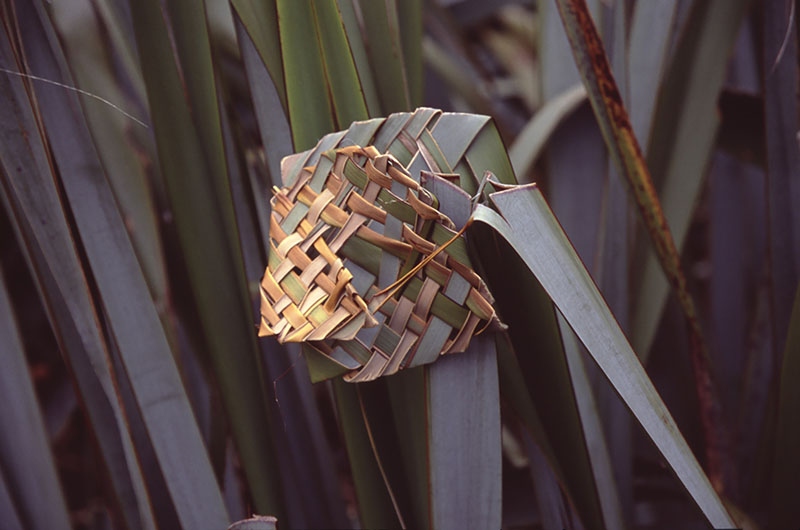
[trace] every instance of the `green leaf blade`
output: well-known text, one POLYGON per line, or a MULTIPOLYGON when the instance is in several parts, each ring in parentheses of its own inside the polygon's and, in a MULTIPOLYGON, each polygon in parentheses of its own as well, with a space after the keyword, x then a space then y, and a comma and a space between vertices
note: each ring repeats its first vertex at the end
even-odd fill
MULTIPOLYGON (((283 517, 283 509, 265 395, 253 329, 249 323, 255 319, 249 307, 241 253, 231 201, 220 131, 216 92, 211 74, 208 41, 200 42, 197 57, 193 56, 190 37, 197 30, 202 37, 205 21, 196 14, 182 22, 181 56, 190 56, 186 72, 191 72, 196 85, 191 87, 187 98, 167 33, 166 23, 158 1, 130 2, 137 43, 151 111, 159 158, 183 253, 187 264, 189 282, 196 300, 205 339, 211 353, 214 369, 222 390, 222 396, 257 511, 283 517)), ((173 17, 184 15, 181 11, 172 13, 173 17)))
MULTIPOLYGON (((0 400, 5 403, 4 412, 0 417, 0 467, 3 480, 9 484, 9 490, 17 502, 16 511, 27 527, 38 529, 70 529, 71 525, 49 442, 26 360, 4 279, 0 275, 0 344, 2 349, 3 369, 0 373, 0 400), (47 499, 46 503, 40 502, 42 498, 47 499)), ((3 523, 13 524, 12 517, 3 523)))
POLYGON ((501 526, 501 458, 499 393, 496 355, 493 336, 483 336, 474 338, 467 351, 441 359, 429 367, 428 391, 430 436, 429 440, 431 504, 433 528, 460 527, 497 528, 501 526), (471 391, 466 395, 458 396, 458 389, 467 383, 471 391))
POLYGON ((295 151, 300 151, 313 147, 319 138, 334 130, 333 110, 331 105, 321 52, 316 38, 309 37, 309 33, 315 26, 311 2, 307 0, 277 0, 278 18, 288 105, 288 111, 295 151))
POLYGON ((663 77, 668 55, 670 40, 674 29, 673 25, 677 10, 678 0, 667 0, 659 2, 643 2, 636 5, 630 26, 630 40, 628 48, 628 84, 629 108, 632 127, 640 144, 646 146, 650 133, 656 102, 653 94, 657 93, 663 77))
MULTIPOLYGON (((115 390, 115 384, 105 343, 98 327, 98 318, 59 198, 52 190, 51 170, 25 90, 19 78, 4 74, 0 79, 0 92, 4 141, 0 145, 1 180, 4 188, 3 201, 23 250, 62 351, 73 372, 81 398, 95 433, 104 463, 108 470, 113 494, 118 500, 124 521, 132 527, 156 528, 140 468, 136 461, 135 450, 115 390), (41 179, 51 182, 49 186, 36 186, 41 179)), ((13 57, 9 44, 8 35, 4 33, 0 42, 0 55, 7 64, 12 64, 13 57)))
MULTIPOLYGON (((657 184, 665 218, 678 248, 683 246, 719 125, 716 100, 725 78, 727 59, 732 49, 748 4, 748 0, 737 0, 733 2, 697 2, 693 4, 687 25, 677 46, 672 61, 664 74, 653 116, 649 140, 642 139, 643 145, 647 144, 647 166, 651 169, 653 181, 657 184)), ((658 257, 648 253, 638 282, 634 287, 635 296, 631 324, 632 342, 637 352, 646 360, 658 325, 669 290, 668 284, 661 274, 658 257)))
POLYGON ((628 188, 635 201, 662 270, 680 305, 690 334, 689 342, 695 388, 699 404, 699 414, 703 427, 709 471, 716 486, 721 489, 725 482, 723 461, 727 456, 727 429, 724 425, 710 364, 710 356, 694 301, 689 292, 678 249, 669 227, 640 147, 633 130, 601 41, 584 0, 556 0, 572 49, 575 60, 585 84, 601 132, 610 155, 628 184, 628 188))
MULTIPOLYGON (((229 522, 226 509, 162 326, 123 223, 74 94, 45 85, 41 88, 40 105, 43 123, 49 134, 50 146, 61 173, 66 194, 72 205, 73 215, 107 315, 111 332, 118 347, 137 402, 172 499, 182 523, 187 526, 212 528, 229 522)), ((32 12, 19 14, 26 41, 39 34, 41 43, 56 43, 55 35, 40 11, 40 25, 35 24, 32 12)), ((32 58, 31 67, 57 75, 63 60, 56 49, 43 48, 32 58)), ((29 50, 36 45, 28 41, 29 50)))
POLYGON ((486 280, 496 300, 496 305, 505 324, 509 326, 508 333, 511 343, 503 344, 508 339, 498 338, 499 367, 502 392, 514 412, 518 415, 541 451, 581 520, 586 524, 592 522, 603 528, 604 519, 597 485, 591 466, 591 457, 586 442, 572 378, 555 309, 547 294, 511 246, 504 240, 485 233, 486 226, 472 226, 469 235, 474 238, 486 280))
MULTIPOLYGON (((127 221, 130 235, 153 295, 164 308, 167 304, 167 278, 162 243, 158 225, 156 206, 153 197, 154 190, 148 174, 148 165, 153 145, 144 141, 145 157, 131 148, 131 135, 139 140, 147 129, 120 112, 101 102, 82 95, 80 99, 97 150, 115 196, 127 221)), ((115 102, 126 109, 132 109, 134 103, 144 102, 126 98, 115 78, 103 35, 96 24, 70 22, 78 15, 82 21, 90 21, 94 17, 93 6, 89 0, 79 0, 69 6, 53 3, 52 21, 62 39, 64 52, 77 87, 91 94, 103 94, 106 100, 115 102), (72 14, 64 13, 67 8, 72 14)), ((139 75, 135 82, 142 82, 139 75)))
POLYGON ((232 5, 239 19, 244 26, 272 80, 279 100, 284 108, 288 110, 285 78, 281 53, 281 44, 278 25, 276 0, 231 0, 232 5))
POLYGON ((784 7, 774 3, 765 7, 764 17, 763 80, 764 92, 767 200, 769 216, 768 231, 771 268, 773 311, 773 341, 777 348, 781 348, 789 329, 789 323, 792 311, 792 293, 797 284, 800 264, 800 216, 797 212, 800 187, 797 180, 800 173, 800 149, 798 145, 797 60, 798 31, 791 16, 786 14, 784 7))
MULTIPOLYGON (((241 53, 251 92, 256 117, 262 142, 266 156, 269 177, 263 188, 270 189, 271 185, 280 181, 280 163, 283 158, 292 154, 292 138, 285 109, 279 98, 279 91, 272 79, 241 19, 237 16, 234 21, 241 53)), ((265 190, 263 198, 256 199, 265 201, 268 195, 265 190)), ((267 213, 265 206, 263 213, 267 213)))
POLYGON ((369 61, 367 50, 357 17, 354 5, 354 0, 336 0, 338 9, 346 34, 348 42, 357 71, 367 107, 371 118, 376 118, 383 115, 375 80, 369 61))
POLYGON ((545 145, 559 124, 586 100, 586 91, 581 84, 576 86, 547 101, 536 113, 520 132, 509 150, 509 155, 515 174, 523 178, 531 172, 534 164, 545 145))
POLYGON ((369 118, 365 99, 352 54, 349 47, 345 30, 334 0, 323 0, 312 3, 320 47, 323 56, 326 76, 328 80, 338 125, 342 128, 349 126, 352 122, 364 120, 369 118))
POLYGON ((374 1, 367 1, 359 2, 365 22, 364 28, 367 50, 383 112, 389 113, 412 110, 411 101, 403 57, 403 48, 401 28, 399 24, 396 0, 374 1))
POLYGON ((399 25, 401 32, 403 55, 409 90, 410 108, 415 108, 422 105, 424 89, 422 44, 423 40, 423 0, 401 0, 397 5, 399 25))
POLYGON ((797 448, 800 444, 800 427, 796 421, 797 413, 800 408, 800 387, 795 383, 800 375, 800 288, 796 293, 788 336, 783 354, 783 360, 780 372, 779 407, 773 466, 772 500, 769 523, 771 528, 790 528, 800 523, 800 507, 792 494, 800 486, 800 460, 797 453, 797 448))
POLYGON ((359 505, 362 525, 367 528, 385 528, 398 526, 398 520, 394 510, 390 494, 388 492, 371 446, 369 434, 365 425, 356 388, 340 379, 334 379, 333 384, 340 420, 352 471, 359 505))
POLYGON ((499 208, 499 214, 485 206, 479 206, 474 215, 475 220, 488 224, 509 241, 535 275, 583 343, 662 453, 712 525, 716 527, 731 527, 735 525, 684 440, 618 325, 536 186, 529 185, 511 190, 492 194, 491 200, 499 208))

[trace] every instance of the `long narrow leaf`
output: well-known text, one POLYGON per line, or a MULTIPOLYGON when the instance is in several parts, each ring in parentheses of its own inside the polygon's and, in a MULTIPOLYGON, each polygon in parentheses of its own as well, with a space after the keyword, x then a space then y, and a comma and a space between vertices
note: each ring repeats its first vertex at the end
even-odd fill
MULTIPOLYGON (((594 480, 597 485, 597 493, 605 527, 611 529, 625 527, 618 490, 613 471, 609 450, 595 397, 586 370, 582 350, 577 338, 559 314, 559 325, 562 333, 565 355, 575 396, 576 405, 579 412, 583 434, 585 438, 594 480)), ((623 432, 630 435, 630 431, 623 432)))
POLYGON ((725 434, 720 421, 719 404, 716 400, 709 364, 709 355, 693 300, 689 294, 678 251, 661 207, 648 169, 632 128, 601 43, 584 0, 556 0, 578 65, 607 147, 618 168, 625 177, 659 259, 662 268, 682 308, 691 336, 691 358, 707 447, 708 464, 713 480, 722 488, 722 456, 725 451, 723 441, 725 434))
POLYGON ((318 0, 312 3, 314 18, 324 62, 326 75, 330 88, 333 105, 339 127, 343 128, 349 126, 351 122, 368 119, 367 107, 354 61, 349 47, 345 30, 334 0, 318 0))
MULTIPOLYGON (((634 504, 633 475, 633 441, 631 416, 613 388, 598 373, 594 366, 587 366, 591 370, 587 376, 593 381, 599 415, 605 428, 598 425, 596 437, 602 440, 602 445, 589 442, 589 447, 599 447, 593 454, 593 466, 597 469, 608 457, 611 461, 609 467, 598 480, 605 482, 598 487, 606 516, 613 515, 632 521, 634 504), (605 436, 601 438, 598 434, 604 432, 605 436)), ((633 205, 628 197, 625 180, 612 159, 608 159, 603 201, 602 220, 598 242, 596 277, 605 299, 623 330, 628 332, 630 317, 630 273, 631 253, 630 226, 633 219, 633 205)), ((628 28, 625 3, 604 6, 605 24, 605 40, 608 44, 613 72, 620 85, 621 94, 626 105, 631 101, 631 85, 627 74, 629 48, 627 44, 628 28)), ((609 521, 610 528, 618 526, 623 522, 609 521)), ((587 437, 591 435, 591 429, 587 427, 587 437)), ((584 386, 576 382, 576 389, 584 386)))
POLYGON ((466 352, 438 361, 429 368, 430 445, 432 522, 435 528, 457 527, 496 528, 501 526, 500 423, 496 356, 493 337, 477 337, 466 352), (470 391, 465 395, 459 395, 459 389, 468 384, 470 391))
MULTIPOLYGON (((427 415, 431 520, 434 528, 457 527, 498 528, 501 524, 501 454, 499 384, 495 338, 490 336, 475 337, 465 352, 440 359, 428 367, 428 411, 427 415), (466 395, 458 396, 458 390, 467 384, 470 390, 466 395)), ((459 229, 466 224, 471 208, 467 194, 452 184, 441 179, 435 178, 422 184, 438 198, 440 211, 449 217, 459 229)))
POLYGON ((356 389, 339 378, 333 382, 339 412, 339 416, 356 488, 356 496, 359 503, 362 526, 366 528, 385 528, 398 526, 398 521, 390 495, 387 490, 378 464, 375 459, 370 443, 369 434, 364 424, 356 389))
MULTIPOLYGON (((527 268, 508 244, 486 234, 477 238, 475 246, 498 308, 507 325, 515 354, 506 352, 499 346, 502 392, 512 400, 512 405, 545 455, 582 521, 602 525, 603 516, 598 489, 591 467, 591 462, 559 329, 553 305, 537 281, 527 273, 527 268)), ((515 184, 515 177, 496 128, 489 121, 466 151, 466 158, 477 176, 491 169, 502 183, 515 184)), ((455 131, 444 128, 441 119, 434 131, 444 146, 449 145, 448 136, 457 136, 455 131)), ((463 135, 463 124, 458 132, 463 135)))
MULTIPOLYGON (((791 488, 797 488, 800 466, 797 450, 800 438, 796 420, 800 405, 797 387, 790 382, 798 376, 800 356, 800 293, 796 288, 800 261, 799 251, 800 229, 797 216, 800 167, 800 149, 797 142, 797 53, 798 27, 778 4, 764 5, 764 69, 767 194, 770 260, 771 267, 773 318, 773 341, 777 351, 784 345, 780 376, 779 405, 773 468, 773 481, 770 526, 774 528, 797 526, 800 522, 800 510, 790 495, 791 488), (794 309, 789 313, 789 299, 793 288, 795 292, 794 309)), ((791 13, 797 16, 794 4, 791 13)))
MULTIPOLYGON (((81 398, 95 433, 104 463, 108 470, 113 494, 118 501, 124 521, 131 527, 156 528, 135 452, 117 396, 107 351, 98 324, 98 318, 59 198, 52 191, 52 185, 41 189, 34 184, 38 179, 52 178, 49 162, 40 138, 28 96, 19 78, 4 75, 0 80, 0 120, 1 128, 0 159, 4 203, 28 262, 60 347, 74 375, 81 398)), ((16 64, 9 45, 8 34, 4 33, 0 42, 0 56, 4 64, 16 64)))
POLYGON ((284 108, 288 110, 286 88, 281 51, 281 43, 278 24, 276 0, 230 0, 239 19, 244 26, 260 58, 270 75, 278 98, 284 108))
MULTIPOLYGON (((108 32, 108 38, 111 43, 122 71, 122 77, 130 81, 130 87, 138 103, 146 106, 146 92, 143 80, 139 69, 133 33, 129 24, 128 15, 123 6, 112 0, 92 0, 92 6, 96 9, 95 13, 102 22, 100 26, 108 32)), ((58 11, 53 11, 53 16, 58 11)))
MULTIPOLYGON (((141 147, 149 151, 145 156, 133 149, 131 137, 145 136, 146 129, 123 114, 96 100, 81 95, 81 101, 97 150, 115 196, 127 220, 130 235, 153 295, 163 307, 167 304, 167 283, 163 251, 158 231, 157 214, 148 173, 152 143, 141 147)), ((122 88, 114 77, 112 59, 107 46, 110 38, 102 33, 101 25, 92 23, 95 15, 90 0, 79 0, 71 4, 53 4, 52 20, 61 37, 69 67, 77 86, 90 93, 101 95, 106 99, 130 109, 135 108, 124 95, 122 88)))
MULTIPOLYGON (((257 510, 283 517, 263 385, 253 330, 249 323, 253 318, 246 298, 244 274, 221 144, 221 135, 218 130, 217 100, 209 65, 209 45, 204 21, 195 13, 182 20, 177 43, 182 56, 192 56, 193 38, 201 37, 196 55, 185 66, 184 74, 192 76, 188 101, 173 53, 160 3, 152 0, 130 2, 143 74, 145 79, 160 162, 188 271, 188 278, 196 299, 206 341, 209 347, 231 426, 257 510)), ((173 13, 173 20, 186 15, 186 10, 173 13)))
POLYGON ((686 281, 680 265, 680 259, 665 220, 648 170, 633 131, 600 41, 584 0, 556 0, 573 49, 574 56, 587 88, 588 95, 596 114, 610 153, 628 181, 662 264, 664 271, 675 290, 692 327, 699 331, 694 306, 686 288, 686 281))
MULTIPOLYGON (((228 522, 228 516, 198 428, 160 321, 126 231, 76 99, 72 93, 47 85, 37 90, 43 124, 49 133, 49 140, 88 260, 92 268, 114 338, 116 342, 163 475, 182 524, 188 527, 214 527, 228 522)), ((20 28, 31 58, 31 67, 55 75, 63 68, 63 57, 59 57, 56 38, 44 13, 19 9, 20 28)), ((41 187, 47 186, 47 178, 39 182, 41 187)))
POLYGON ((783 361, 780 372, 779 411, 773 467, 772 504, 771 502, 770 528, 792 528, 800 524, 800 508, 793 494, 800 486, 800 459, 796 450, 800 444, 800 426, 797 421, 797 412, 800 408, 800 387, 795 383, 800 375, 800 288, 795 293, 794 307, 791 316, 789 333, 783 353, 783 361))
POLYGON ((509 155, 515 174, 522 178, 529 174, 542 149, 554 131, 566 117, 570 115, 580 104, 586 100, 586 91, 581 84, 576 86, 549 100, 542 106, 520 132, 509 150, 509 155))
POLYGON ((422 105, 423 93, 423 62, 422 53, 423 31, 423 0, 401 0, 397 5, 398 15, 404 62, 409 90, 410 106, 414 108, 422 105))
MULTIPOLYGON (((292 146, 291 133, 285 111, 279 98, 279 92, 259 54, 252 39, 245 29, 243 23, 239 17, 235 16, 236 31, 244 65, 248 79, 256 116, 266 157, 270 183, 280 181, 280 161, 293 152, 292 146)), ((271 185, 265 188, 270 189, 271 185)))
MULTIPOLYGON (((274 432, 277 453, 282 457, 279 462, 291 525, 312 527, 345 526, 347 521, 338 485, 333 458, 325 435, 309 378, 298 348, 283 347, 272 341, 261 341, 259 345, 268 381, 272 381, 271 391, 275 398, 270 400, 272 417, 281 419, 283 428, 274 432)), ((243 155, 236 152, 235 138, 243 133, 235 129, 239 123, 224 112, 221 114, 231 187, 245 264, 246 276, 254 282, 263 272, 263 265, 266 260, 263 233, 259 228, 258 216, 254 209, 261 206, 255 194, 267 199, 268 193, 263 187, 254 190, 245 173, 243 155)), ((260 303, 260 297, 251 296, 250 303, 255 315, 260 303)))
POLYGON ((411 101, 403 54, 403 46, 401 28, 399 24, 396 0, 375 1, 365 0, 359 2, 365 23, 364 32, 369 57, 383 112, 387 114, 394 112, 411 110, 411 101))
POLYGON ((525 438, 530 464, 530 468, 533 481, 533 486, 539 512, 544 530, 562 530, 566 528, 578 527, 578 523, 571 522, 569 507, 564 498, 555 475, 550 468, 546 459, 537 445, 528 434, 525 438))
MULTIPOLYGON (((629 270, 630 254, 628 231, 630 207, 625 187, 625 183, 614 161, 610 159, 607 163, 607 175, 604 192, 603 209, 603 225, 600 230, 597 275, 599 279, 598 283, 603 291, 604 296, 624 330, 628 327, 629 270)), ((620 81, 620 93, 624 103, 629 101, 630 84, 627 73, 627 52, 626 39, 627 33, 625 7, 621 4, 616 4, 612 7, 608 7, 605 12, 610 21, 605 24, 606 32, 605 42, 609 42, 611 64, 615 78, 620 81)))
MULTIPOLYGON (((397 457, 405 452, 402 445, 409 442, 408 435, 398 430, 393 414, 386 414, 390 410, 394 410, 389 379, 355 385, 358 400, 365 429, 368 433, 369 444, 375 463, 379 468, 384 487, 390 498, 398 521, 402 527, 426 527, 417 523, 414 502, 414 497, 418 494, 416 484, 426 484, 425 479, 417 483, 408 481, 413 475, 410 467, 406 466, 403 458, 397 457)), ((418 400, 407 400, 404 404, 408 409, 414 408, 418 400)), ((424 447, 424 429, 420 443, 424 447)), ((417 381, 412 381, 412 387, 417 381)), ((413 434, 420 434, 416 430, 413 434)), ((409 386, 404 383, 399 384, 409 386)))
POLYGON ((3 475, 3 473, 0 469, 0 516, 9 530, 25 530, 12 500, 10 490, 3 475))
POLYGON ((656 101, 653 95, 658 93, 658 88, 663 76, 670 42, 674 29, 673 25, 677 9, 678 0, 665 0, 657 2, 639 2, 635 7, 630 26, 630 43, 628 49, 628 80, 629 110, 632 127, 640 144, 646 147, 650 132, 656 101))
MULTIPOLYGON (((604 181, 602 168, 608 164, 608 156, 596 121, 588 106, 582 106, 555 124, 547 146, 547 182, 548 195, 565 229, 571 236, 579 253, 587 263, 599 263, 604 222, 601 196, 611 187, 604 181)), ((590 395, 580 388, 579 347, 569 327, 555 324, 555 315, 549 315, 548 320, 560 337, 560 343, 556 349, 559 360, 553 362, 545 385, 557 384, 570 392, 570 403, 562 406, 576 426, 572 428, 580 438, 580 445, 575 442, 571 451, 566 450, 563 443, 554 443, 569 481, 566 489, 575 504, 575 510, 585 526, 614 528, 621 525, 617 490, 613 478, 606 473, 598 473, 598 467, 609 458, 603 438, 607 434, 596 428, 599 421, 597 408, 590 395), (581 451, 579 460, 571 458, 576 451, 581 451)), ((580 84, 580 75, 572 60, 569 42, 555 5, 543 1, 541 38, 543 65, 541 81, 545 104, 542 109, 565 102, 577 106, 579 101, 570 98, 576 82, 580 84)), ((596 21, 604 21, 607 10, 603 2, 591 1, 589 6, 596 21)), ((526 174, 517 172, 523 180, 526 174)), ((516 148, 509 155, 517 155, 516 148)), ((586 99, 585 88, 581 96, 586 99)), ((526 275, 524 264, 521 273, 526 275)))
POLYGON ((485 227, 473 227, 471 234, 475 238, 487 282, 491 289, 513 345, 513 352, 498 347, 501 390, 506 400, 534 439, 581 520, 588 526, 602 527, 603 515, 600 499, 584 434, 579 410, 555 310, 546 293, 511 246, 501 239, 496 240, 480 232, 485 227))
MULTIPOLYGON (((178 528, 182 527, 176 508, 166 482, 143 416, 134 392, 133 385, 129 377, 118 377, 117 382, 117 392, 125 411, 128 428, 136 448, 138 460, 141 467, 150 500, 157 525, 161 528, 170 527, 178 528)), ((119 346, 113 336, 109 337, 108 346, 113 370, 115 374, 126 374, 125 364, 120 353, 119 346)), ((214 481, 208 481, 213 489, 218 489, 214 481)), ((104 325, 108 325, 108 316, 104 315, 104 325)), ((202 457, 208 459, 204 453, 202 457)), ((176 485, 173 479, 172 486, 176 485)), ((190 432, 189 436, 195 434, 190 432)), ((139 391, 141 395, 141 385, 139 391)))
POLYGON ((481 204, 473 215, 475 220, 488 224, 510 243, 542 285, 595 360, 625 401, 713 526, 731 528, 734 524, 690 450, 600 294, 535 184, 492 194, 491 199, 498 209, 500 214, 481 204))
POLYGON ((485 114, 491 114, 492 108, 485 89, 481 90, 481 83, 478 77, 471 68, 467 68, 464 61, 460 61, 455 57, 451 56, 446 49, 429 36, 423 36, 422 41, 422 51, 426 63, 444 82, 448 88, 458 95, 468 104, 472 111, 485 114))
MULTIPOLYGON (((0 373, 0 401, 5 404, 3 413, 0 417, 0 467, 3 479, 17 504, 16 509, 27 527, 37 529, 69 529, 71 525, 47 435, 13 313, 4 280, 0 275, 0 345, 4 368, 0 373), (41 498, 48 501, 42 504, 41 498)), ((9 514, 9 522, 13 522, 13 517, 9 514)))
POLYGON ((771 265, 773 330, 773 342, 778 351, 784 342, 789 328, 793 292, 797 285, 800 268, 800 230, 797 199, 800 195, 800 147, 798 143, 798 105, 797 101, 798 83, 797 48, 798 38, 797 27, 787 15, 785 6, 778 2, 765 3, 763 36, 764 44, 762 61, 764 96, 767 193, 770 261, 771 265))
POLYGON ((336 0, 339 12, 345 31, 364 95, 370 117, 375 118, 383 115, 372 69, 371 69, 364 40, 354 6, 354 0, 336 0))
POLYGON ((312 147, 320 137, 334 130, 333 113, 319 43, 310 0, 277 0, 278 15, 280 38, 287 92, 288 111, 295 151, 300 151, 312 147))
POLYGON ((405 468, 410 491, 410 513, 406 516, 407 526, 415 528, 426 529, 431 528, 431 502, 429 485, 428 436, 428 423, 426 417, 428 411, 429 373, 425 366, 404 370, 387 380, 387 384, 390 395, 393 417, 397 430, 401 461, 405 468))
MULTIPOLYGON (((687 234, 695 203, 699 194, 719 123, 716 101, 725 78, 726 64, 748 5, 748 0, 716 0, 694 2, 669 68, 663 75, 663 81, 658 96, 647 147, 647 166, 652 170, 652 178, 658 187, 663 211, 677 248, 681 248, 687 234)), ((640 280, 634 286, 635 297, 633 307, 631 330, 632 342, 638 353, 646 360, 662 313, 669 289, 657 256, 647 253, 640 280)))
MULTIPOLYGON (((547 148, 546 190, 552 206, 579 253, 586 263, 597 263, 598 239, 600 232, 602 209, 602 196, 604 189, 603 172, 597 168, 604 168, 608 162, 607 150, 600 130, 591 108, 581 108, 564 121, 554 132, 547 148)), ((581 84, 581 77, 572 57, 571 47, 564 26, 561 22, 556 4, 552 2, 542 2, 542 28, 540 44, 542 48, 542 65, 541 82, 545 103, 577 84, 581 84)), ((589 7, 594 20, 601 21, 603 3, 598 0, 589 0, 589 7)))

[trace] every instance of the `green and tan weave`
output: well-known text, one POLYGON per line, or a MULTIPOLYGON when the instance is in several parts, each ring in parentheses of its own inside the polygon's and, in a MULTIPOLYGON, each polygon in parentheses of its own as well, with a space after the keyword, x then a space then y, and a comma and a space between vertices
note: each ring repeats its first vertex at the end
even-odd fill
POLYGON ((455 188, 449 181, 459 182, 465 175, 456 174, 430 131, 443 116, 439 110, 419 109, 414 114, 393 114, 390 118, 356 123, 347 132, 326 136, 314 150, 289 157, 282 162, 283 189, 274 188, 269 231, 269 260, 261 285, 261 313, 260 336, 274 335, 280 342, 303 342, 314 381, 342 373, 349 382, 367 381, 411 367, 435 361, 440 355, 464 351, 475 334, 498 322, 489 292, 481 278, 472 270, 463 229, 469 214, 469 200, 461 201, 457 225, 439 210, 439 201, 431 189, 455 188), (322 362, 328 370, 312 370, 322 362))

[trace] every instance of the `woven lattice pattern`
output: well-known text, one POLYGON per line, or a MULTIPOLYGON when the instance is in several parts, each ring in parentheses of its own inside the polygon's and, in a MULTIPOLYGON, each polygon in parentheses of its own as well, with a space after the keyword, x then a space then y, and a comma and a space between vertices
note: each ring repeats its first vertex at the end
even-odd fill
MULTIPOLYGON (((474 335, 497 320, 486 285, 470 266, 465 238, 451 220, 438 210, 438 199, 419 183, 421 175, 431 179, 437 174, 424 168, 441 169, 426 146, 419 141, 418 157, 431 160, 414 175, 392 153, 382 153, 374 146, 349 146, 321 151, 314 165, 283 164, 284 177, 292 185, 274 190, 270 223, 269 260, 261 285, 261 316, 259 336, 274 335, 281 342, 301 342, 349 372, 344 376, 347 381, 367 381, 409 367, 433 362, 439 355, 464 351, 474 335)), ((395 139, 407 148, 417 146, 418 140, 399 129, 395 139)), ((411 118, 431 109, 419 109, 411 118)))

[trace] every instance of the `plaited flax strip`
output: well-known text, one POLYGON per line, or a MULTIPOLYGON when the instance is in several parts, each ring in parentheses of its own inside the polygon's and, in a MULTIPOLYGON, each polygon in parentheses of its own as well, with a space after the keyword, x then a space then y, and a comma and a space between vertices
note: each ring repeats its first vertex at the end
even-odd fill
POLYGON ((405 128, 395 131, 392 144, 415 169, 415 176, 392 153, 382 153, 374 146, 351 145, 322 152, 315 164, 302 168, 290 179, 286 174, 293 168, 283 163, 284 179, 294 181, 288 186, 273 190, 269 240, 269 260, 261 285, 261 319, 259 336, 275 335, 279 342, 303 342, 315 352, 346 368, 346 381, 366 381, 410 367, 433 362, 439 355, 464 351, 474 335, 497 321, 490 293, 469 262, 465 238, 450 219, 439 211, 437 197, 419 184, 420 172, 452 179, 453 174, 426 172, 430 169, 441 170, 443 156, 423 126, 433 115, 432 109, 420 109, 404 121, 405 128))

